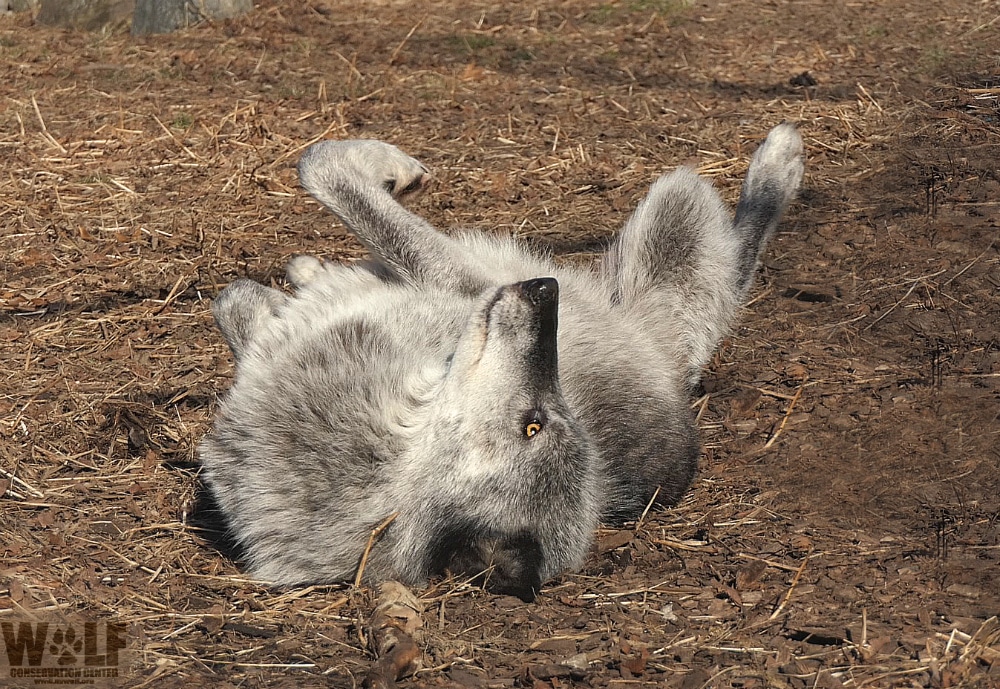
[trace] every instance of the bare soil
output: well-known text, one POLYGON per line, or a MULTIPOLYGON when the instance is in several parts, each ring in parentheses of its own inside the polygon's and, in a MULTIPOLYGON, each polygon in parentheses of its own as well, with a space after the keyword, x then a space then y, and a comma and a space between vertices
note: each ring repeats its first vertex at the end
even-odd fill
POLYGON ((209 301, 226 284, 241 275, 280 285, 284 261, 300 252, 346 261, 362 255, 361 247, 297 186, 294 164, 304 146, 322 137, 380 138, 396 143, 431 166, 437 180, 414 207, 440 227, 462 225, 516 234, 569 260, 587 261, 612 236, 658 173, 683 163, 694 164, 734 201, 750 152, 771 126, 787 119, 800 124, 808 151, 806 185, 771 247, 745 318, 717 355, 697 404, 705 449, 699 478, 682 504, 622 531, 603 531, 584 571, 551 582, 530 606, 446 580, 424 591, 423 670, 401 686, 518 687, 1000 687, 1000 176, 1000 10, 995 3, 946 0, 701 2, 666 0, 563 2, 264 0, 245 18, 146 39, 51 30, 21 14, 0 17, 0 617, 27 607, 107 616, 134 624, 135 665, 129 687, 357 687, 373 662, 363 640, 375 593, 341 586, 279 591, 249 580, 225 551, 199 496, 195 450, 233 373, 231 357, 211 321, 209 301))

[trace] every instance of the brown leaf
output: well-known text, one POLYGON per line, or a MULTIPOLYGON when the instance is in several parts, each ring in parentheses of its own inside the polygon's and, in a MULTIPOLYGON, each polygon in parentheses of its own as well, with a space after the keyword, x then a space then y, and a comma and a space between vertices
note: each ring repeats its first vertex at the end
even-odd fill
POLYGON ((464 81, 477 81, 481 79, 485 73, 484 69, 472 63, 468 63, 463 70, 460 79, 464 81))
POLYGON ((470 687, 475 688, 484 686, 488 683, 486 679, 460 667, 453 667, 447 672, 451 680, 465 687, 470 687))
POLYGON ((552 663, 550 664, 526 666, 523 671, 523 677, 535 680, 549 680, 554 678, 569 677, 574 670, 564 665, 552 663))
POLYGON ((759 580, 766 570, 766 564, 759 560, 752 560, 746 565, 740 568, 737 572, 735 583, 736 590, 745 590, 759 580))
POLYGON ((406 587, 397 581, 386 581, 379 585, 380 593, 379 604, 376 608, 373 618, 381 614, 390 620, 391 624, 407 634, 413 634, 423 626, 421 615, 423 611, 423 603, 406 587))
POLYGON ((202 617, 202 625, 210 634, 214 634, 218 632, 223 628, 225 621, 223 608, 219 603, 211 607, 208 614, 202 617))
POLYGON ((620 530, 600 538, 598 544, 598 552, 603 553, 626 545, 632 542, 635 536, 635 532, 628 530, 620 530))
POLYGON ((808 376, 808 370, 804 365, 797 363, 790 363, 785 368, 785 374, 790 377, 802 380, 806 379, 808 376))
POLYGON ((565 654, 574 654, 577 650, 577 641, 572 638, 560 638, 556 637, 536 641, 530 644, 529 649, 545 652, 551 652, 565 654))
POLYGON ((39 525, 43 527, 51 527, 55 522, 55 514, 53 510, 47 509, 42 512, 37 516, 36 520, 39 525))
POLYGON ((10 582, 9 589, 9 597, 14 603, 21 604, 23 603, 25 596, 22 582, 18 579, 14 579, 10 582))
POLYGON ((380 584, 379 604, 373 613, 369 627, 369 642, 377 661, 364 678, 363 686, 369 689, 392 689, 396 680, 416 672, 421 667, 421 651, 413 637, 423 626, 421 615, 423 606, 419 599, 405 586, 396 581, 387 581, 380 584))
POLYGON ((624 679, 629 679, 642 676, 645 672, 647 661, 649 657, 649 651, 645 648, 640 648, 636 654, 622 658, 619 665, 621 674, 624 679))
POLYGON ((743 416, 750 412, 757 404, 763 395, 757 389, 746 389, 737 394, 731 403, 731 411, 734 416, 743 416))
POLYGON ((812 550, 813 546, 813 542, 808 536, 801 534, 796 534, 791 539, 791 546, 797 549, 805 551, 812 550))

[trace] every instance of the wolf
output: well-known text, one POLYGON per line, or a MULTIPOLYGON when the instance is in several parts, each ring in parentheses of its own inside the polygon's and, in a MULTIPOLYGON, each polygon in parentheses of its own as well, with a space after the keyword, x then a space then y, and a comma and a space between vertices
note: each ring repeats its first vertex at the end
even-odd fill
POLYGON ((801 183, 804 164, 802 140, 793 124, 775 126, 753 156, 733 216, 711 184, 684 166, 656 180, 595 269, 560 265, 512 238, 472 231, 444 234, 400 204, 399 198, 427 182, 429 170, 393 145, 373 140, 325 141, 309 147, 298 166, 301 185, 349 228, 371 253, 369 262, 345 265, 298 255, 286 267, 294 295, 242 279, 224 288, 212 304, 215 319, 236 360, 235 378, 200 449, 203 476, 255 576, 280 585, 334 582, 362 577, 371 582, 392 578, 417 586, 438 572, 466 573, 493 591, 532 600, 547 579, 583 564, 599 522, 617 524, 637 518, 650 504, 674 505, 693 481, 700 445, 690 406, 691 390, 746 298, 765 247, 801 183))

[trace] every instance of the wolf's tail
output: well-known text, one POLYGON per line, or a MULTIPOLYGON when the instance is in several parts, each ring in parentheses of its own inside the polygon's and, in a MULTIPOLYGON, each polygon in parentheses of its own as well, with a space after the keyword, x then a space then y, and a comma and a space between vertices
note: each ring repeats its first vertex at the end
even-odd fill
POLYGON ((784 123, 772 129, 764 142, 754 154, 741 190, 741 194, 735 213, 734 228, 741 241, 741 248, 738 262, 740 294, 745 296, 751 285, 763 251, 773 234, 784 211, 796 194, 802 181, 804 166, 803 142, 794 125, 784 123))

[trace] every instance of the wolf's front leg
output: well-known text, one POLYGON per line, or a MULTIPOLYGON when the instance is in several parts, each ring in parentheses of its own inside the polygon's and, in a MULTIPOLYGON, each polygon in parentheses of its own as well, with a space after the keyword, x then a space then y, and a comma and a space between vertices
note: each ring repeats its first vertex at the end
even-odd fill
POLYGON ((452 239, 440 233, 423 219, 402 207, 395 198, 415 189, 425 181, 428 171, 424 166, 392 145, 373 140, 322 141, 308 148, 298 165, 300 182, 309 193, 336 214, 379 260, 403 281, 413 284, 431 284, 469 294, 478 294, 489 284, 486 278, 488 268, 480 265, 452 239))

